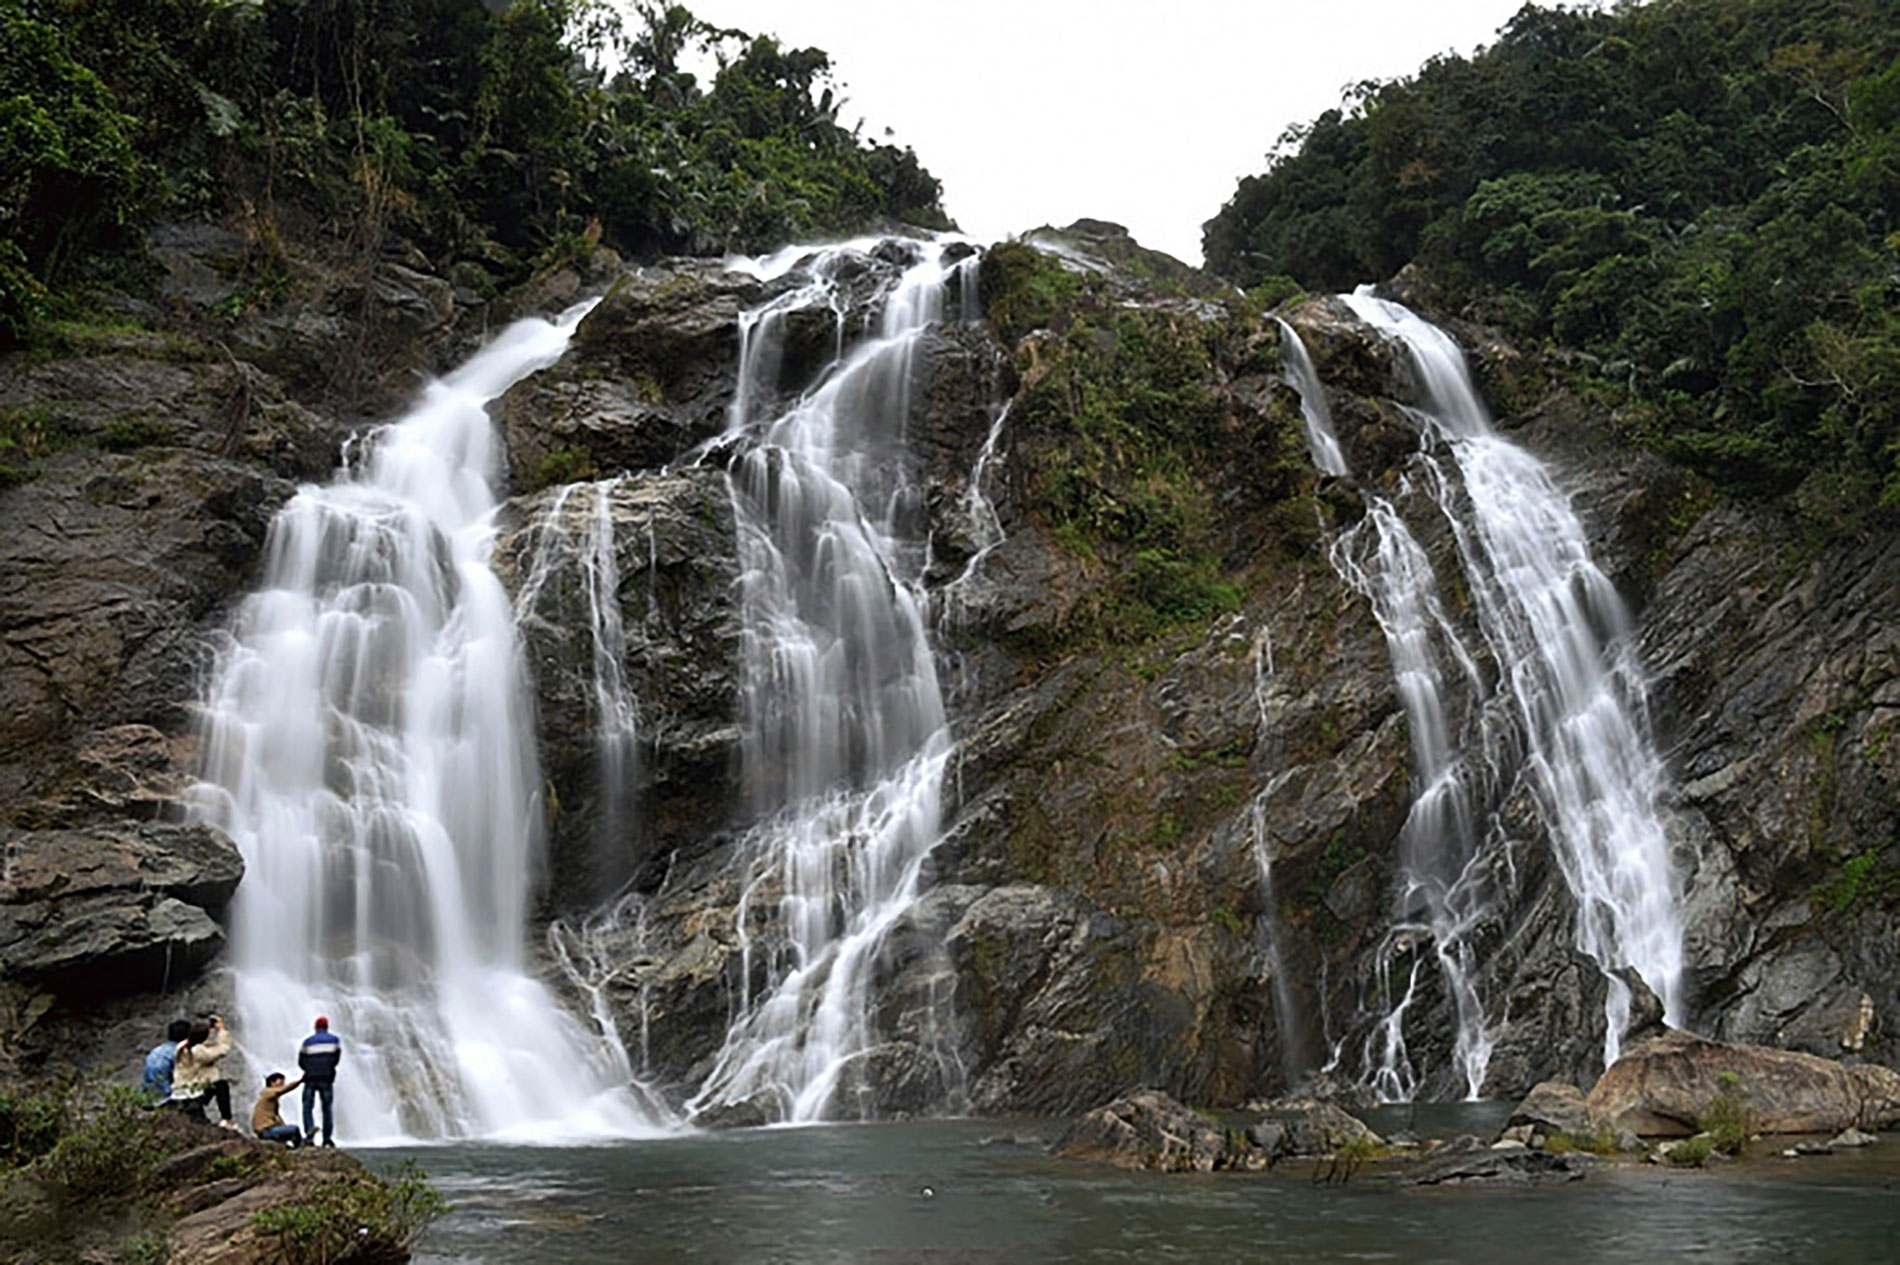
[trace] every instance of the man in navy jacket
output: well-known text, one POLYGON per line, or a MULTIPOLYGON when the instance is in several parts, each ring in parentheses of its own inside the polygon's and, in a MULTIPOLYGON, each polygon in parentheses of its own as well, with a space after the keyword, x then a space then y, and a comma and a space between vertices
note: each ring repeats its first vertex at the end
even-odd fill
POLYGON ((314 1106, 319 1097, 322 1105, 323 1146, 334 1147, 333 1095, 335 1074, 341 1055, 340 1040, 329 1031, 328 1017, 320 1016, 315 1020, 313 1033, 302 1042, 298 1057, 298 1065, 303 1074, 302 1105, 303 1128, 307 1144, 315 1141, 314 1106))

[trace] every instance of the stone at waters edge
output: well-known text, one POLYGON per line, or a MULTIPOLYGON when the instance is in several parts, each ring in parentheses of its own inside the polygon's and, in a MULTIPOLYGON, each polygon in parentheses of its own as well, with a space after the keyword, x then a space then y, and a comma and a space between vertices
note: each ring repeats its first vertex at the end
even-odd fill
POLYGON ((1832 1133, 1848 1126, 1881 1129, 1900 1123, 1900 1073, 1872 1064, 1847 1065, 1798 1052, 1712 1041, 1677 1030, 1633 1047, 1598 1080, 1585 1101, 1592 1119, 1645 1136, 1687 1136, 1695 1133, 1711 1102, 1724 1093, 1738 1099, 1748 1114, 1754 1131, 1765 1133, 1832 1133))
POLYGON ((1584 1093, 1575 1086, 1564 1082, 1545 1081, 1535 1085, 1507 1120, 1507 1133, 1518 1128, 1524 1128, 1546 1136, 1553 1133, 1580 1135, 1589 1132, 1591 1123, 1584 1093))
POLYGON ((1082 1116, 1059 1137, 1051 1149, 1060 1156, 1109 1164, 1120 1168, 1168 1171, 1208 1171, 1265 1165, 1266 1157, 1235 1141, 1228 1131, 1159 1090, 1136 1090, 1082 1116))

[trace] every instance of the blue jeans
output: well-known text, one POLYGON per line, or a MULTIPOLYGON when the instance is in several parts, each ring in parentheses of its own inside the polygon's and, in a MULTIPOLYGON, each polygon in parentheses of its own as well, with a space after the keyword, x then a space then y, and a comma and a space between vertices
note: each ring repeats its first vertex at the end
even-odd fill
POLYGON ((258 1139, 263 1141, 296 1143, 302 1140, 302 1135, 296 1127, 287 1123, 270 1126, 257 1134, 258 1139))
POLYGON ((302 1087, 302 1109, 304 1133, 307 1139, 314 1143, 316 1136, 314 1117, 315 1102, 320 1096, 322 1108, 323 1140, 326 1144, 333 1144, 334 1125, 333 1108, 333 1098, 334 1082, 329 1080, 319 1082, 306 1080, 302 1087))

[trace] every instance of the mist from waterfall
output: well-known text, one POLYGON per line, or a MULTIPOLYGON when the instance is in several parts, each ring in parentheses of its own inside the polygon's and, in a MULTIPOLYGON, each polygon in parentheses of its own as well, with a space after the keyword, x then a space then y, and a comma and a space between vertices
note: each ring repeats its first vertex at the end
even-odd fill
POLYGON ((712 1070, 686 1108, 695 1118, 741 1106, 771 1121, 802 1122, 869 1114, 871 1086, 858 1072, 873 1051, 870 987, 884 937, 918 895, 924 858, 939 836, 941 783, 952 745, 924 618, 921 491, 910 483, 905 439, 915 352, 922 335, 942 318, 949 280, 968 290, 969 262, 947 263, 941 243, 893 240, 779 255, 752 265, 762 278, 796 272, 795 283, 741 319, 741 364, 727 438, 740 452, 730 472, 742 567, 744 774, 757 824, 746 843, 750 859, 737 919, 743 969, 732 1024, 712 1070), (841 355, 806 393, 781 402, 782 339, 792 312, 827 308, 838 325, 841 355), (867 248, 909 261, 879 297, 877 324, 853 345, 847 341, 847 282, 864 276, 867 248))
POLYGON ((336 1090, 339 1131, 352 1144, 477 1136, 543 1141, 651 1134, 667 1127, 666 1111, 632 1084, 624 1050, 565 1011, 526 969, 523 935, 543 845, 544 808, 533 738, 533 705, 510 604, 490 566, 496 434, 483 406, 515 382, 559 358, 588 304, 552 320, 518 321, 451 375, 431 384, 408 416, 373 433, 357 461, 326 486, 305 486, 280 510, 268 533, 264 583, 238 610, 202 700, 203 776, 190 797, 195 814, 230 833, 247 869, 233 906, 234 1034, 253 1065, 286 1066, 316 1014, 328 1015, 346 1050, 336 1090))

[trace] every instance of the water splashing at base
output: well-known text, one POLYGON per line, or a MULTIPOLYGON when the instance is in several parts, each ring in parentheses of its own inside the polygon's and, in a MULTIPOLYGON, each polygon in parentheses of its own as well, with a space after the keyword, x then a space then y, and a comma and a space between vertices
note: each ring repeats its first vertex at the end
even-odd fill
POLYGON ((303 487, 270 527, 264 586, 240 607, 203 703, 204 779, 193 791, 194 811, 236 839, 248 870, 233 907, 238 1036, 249 1051, 279 1050, 269 1063, 287 1062, 314 1015, 325 1012, 347 1045, 337 1104, 342 1131, 354 1142, 481 1136, 541 1141, 654 1133, 666 1123, 628 1092, 624 1054, 561 1009, 525 968, 522 938, 543 829, 540 778, 531 737, 532 710, 510 605, 489 566, 495 435, 483 406, 517 380, 559 358, 586 304, 553 321, 522 320, 426 394, 409 416, 379 431, 332 485, 303 487))
POLYGON ((745 647, 745 775, 759 824, 749 838, 751 865, 737 917, 744 971, 735 1019, 714 1067, 687 1108, 695 1117, 744 1105, 770 1119, 795 1123, 869 1112, 869 1088, 856 1074, 873 1047, 869 991, 880 946, 920 890, 923 860, 938 837, 941 783, 951 746, 921 606, 920 491, 910 483, 904 439, 916 347, 943 314, 947 268, 941 244, 897 243, 911 261, 884 292, 877 330, 776 418, 767 409, 779 390, 776 321, 795 308, 839 303, 832 279, 855 260, 856 243, 821 252, 798 264, 805 282, 741 321, 749 339, 731 432, 745 446, 730 479, 740 541, 745 647))

